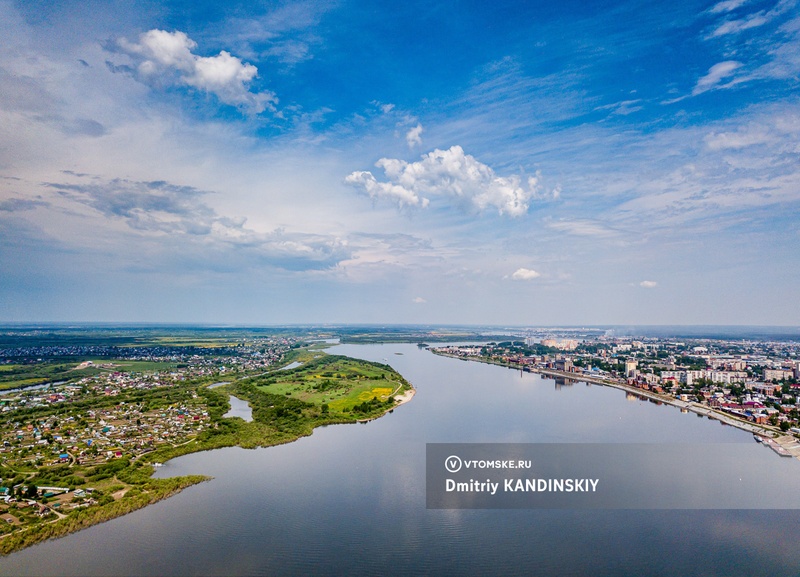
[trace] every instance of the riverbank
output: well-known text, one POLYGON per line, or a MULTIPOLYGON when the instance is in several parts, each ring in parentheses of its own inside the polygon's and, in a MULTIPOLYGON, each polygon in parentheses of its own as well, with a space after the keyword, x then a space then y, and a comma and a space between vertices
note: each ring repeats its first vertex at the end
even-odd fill
MULTIPOLYGON (((797 450, 792 454, 800 460, 800 447, 795 447, 797 439, 785 435, 777 428, 758 425, 715 410, 697 403, 684 401, 614 381, 588 375, 529 366, 525 368, 531 372, 547 376, 570 379, 579 382, 585 382, 615 388, 645 398, 704 416, 762 437, 771 438, 777 437, 776 442, 782 445, 788 445, 797 450)), ((429 349, 434 354, 460 360, 480 362, 517 370, 522 370, 521 366, 480 357, 462 357, 429 349)))
POLYGON ((399 406, 408 402, 415 396, 416 390, 412 388, 401 394, 394 396, 395 402, 395 406, 399 406))
POLYGON ((88 527, 102 523, 127 514, 177 494, 187 487, 209 480, 210 477, 195 475, 166 479, 153 479, 150 490, 137 493, 130 491, 131 495, 124 495, 119 499, 98 507, 81 509, 68 516, 62 516, 53 521, 41 523, 0 537, 0 555, 6 555, 47 540, 59 538, 88 527))

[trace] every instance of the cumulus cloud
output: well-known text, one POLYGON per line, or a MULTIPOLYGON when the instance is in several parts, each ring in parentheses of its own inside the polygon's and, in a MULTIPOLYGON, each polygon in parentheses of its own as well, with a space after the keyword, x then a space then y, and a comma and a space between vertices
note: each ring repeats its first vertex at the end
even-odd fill
POLYGON ((541 276, 537 271, 525 268, 518 268, 511 276, 512 280, 522 281, 526 281, 535 279, 541 276))
POLYGON ((250 92, 250 83, 257 77, 258 69, 253 65, 245 62, 223 50, 217 56, 204 57, 193 53, 198 44, 181 31, 170 32, 154 29, 140 35, 137 43, 123 38, 118 40, 116 49, 132 58, 134 66, 109 64, 111 70, 131 72, 138 80, 151 85, 170 83, 189 86, 214 95, 222 102, 256 113, 262 112, 268 108, 273 109, 277 99, 273 92, 250 92))
POLYGON ((411 128, 406 134, 406 141, 410 149, 416 146, 420 146, 422 143, 421 135, 423 131, 422 125, 418 123, 415 127, 411 128))
POLYGON ((732 75, 736 70, 743 65, 737 61, 725 61, 716 64, 711 67, 706 75, 700 78, 692 91, 692 95, 695 96, 712 89, 718 88, 721 81, 726 78, 732 75))
POLYGON ((391 103, 384 103, 374 100, 370 102, 384 114, 388 114, 392 112, 395 108, 395 104, 391 103))
POLYGON ((657 286, 657 281, 645 280, 639 283, 640 288, 641 287, 649 289, 654 288, 657 286))
POLYGON ((526 213, 532 199, 538 196, 542 188, 539 182, 541 176, 538 171, 523 184, 521 176, 515 175, 504 177, 496 175, 493 169, 465 153, 460 146, 454 146, 447 150, 435 150, 423 156, 420 161, 410 163, 399 159, 382 158, 376 162, 376 166, 384 171, 386 181, 379 181, 370 171, 355 171, 345 178, 346 183, 364 190, 371 198, 388 199, 402 207, 407 206, 427 207, 431 197, 438 196, 464 201, 478 210, 496 209, 500 215, 520 216, 526 213))
POLYGON ((358 187, 363 188, 371 198, 385 198, 397 203, 400 207, 409 206, 414 206, 427 207, 429 203, 429 199, 420 197, 417 193, 402 186, 387 182, 378 182, 370 171, 357 171, 352 173, 345 178, 345 183, 358 187))
POLYGON ((412 300, 413 303, 418 304, 422 304, 427 303, 427 300, 423 298, 418 296, 413 299, 412 300))

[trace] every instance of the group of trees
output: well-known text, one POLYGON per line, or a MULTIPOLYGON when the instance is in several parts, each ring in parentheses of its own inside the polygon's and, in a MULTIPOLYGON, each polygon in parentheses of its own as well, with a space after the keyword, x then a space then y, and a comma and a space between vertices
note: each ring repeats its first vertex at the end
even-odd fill
POLYGON ((490 356, 500 354, 521 354, 527 356, 554 354, 560 352, 559 349, 542 345, 541 343, 534 343, 529 345, 522 341, 506 341, 498 343, 488 343, 481 351, 482 356, 490 356))
POLYGON ((84 479, 76 474, 76 469, 71 468, 67 465, 59 465, 57 466, 40 468, 31 480, 38 485, 76 487, 84 483, 84 479))
POLYGON ((341 381, 337 381, 326 378, 312 386, 313 389, 317 391, 322 392, 344 388, 345 386, 341 381))
POLYGON ((24 499, 36 499, 38 496, 38 488, 36 484, 29 482, 25 485, 23 485, 21 480, 13 479, 15 480, 8 482, 9 496, 24 499))
MULTIPOLYGON (((252 410, 253 418, 256 422, 270 425, 280 430, 289 432, 298 429, 299 422, 303 416, 311 416, 314 404, 293 398, 262 391, 253 382, 240 382, 234 386, 233 391, 236 396, 247 400, 252 410)), ((301 428, 305 428, 308 423, 303 423, 301 428)))
POLYGON ((366 414, 372 413, 386 408, 386 406, 392 406, 394 403, 394 398, 390 397, 384 401, 379 400, 375 395, 373 398, 369 400, 353 406, 351 410, 355 413, 366 414))

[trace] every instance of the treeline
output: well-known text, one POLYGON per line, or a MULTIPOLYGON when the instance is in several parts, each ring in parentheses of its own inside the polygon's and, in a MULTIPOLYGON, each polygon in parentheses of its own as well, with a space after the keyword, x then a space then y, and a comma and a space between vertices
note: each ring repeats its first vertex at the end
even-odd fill
POLYGON ((534 343, 529 345, 522 341, 506 341, 498 343, 488 343, 481 351, 485 357, 498 352, 490 347, 493 345, 497 348, 503 348, 507 353, 514 354, 521 354, 527 356, 555 354, 559 352, 559 349, 553 347, 545 346, 540 343, 534 343))
POLYGON ((286 370, 279 370, 262 379, 266 380, 276 377, 283 377, 295 375, 306 372, 324 372, 323 369, 334 372, 347 371, 347 365, 357 364, 362 365, 366 365, 392 372, 395 371, 387 364, 357 359, 341 355, 333 355, 327 354, 301 364, 301 366, 286 370))
POLYGON ((373 396, 373 398, 369 400, 353 406, 351 411, 354 413, 359 413, 363 415, 385 410, 386 408, 394 406, 394 397, 390 397, 384 401, 379 400, 377 397, 373 396))
POLYGON ((69 465, 59 465, 51 467, 42 467, 38 469, 37 474, 28 482, 41 486, 63 486, 71 488, 79 486, 85 482, 84 478, 76 474, 80 469, 76 472, 76 468, 70 468, 69 465))

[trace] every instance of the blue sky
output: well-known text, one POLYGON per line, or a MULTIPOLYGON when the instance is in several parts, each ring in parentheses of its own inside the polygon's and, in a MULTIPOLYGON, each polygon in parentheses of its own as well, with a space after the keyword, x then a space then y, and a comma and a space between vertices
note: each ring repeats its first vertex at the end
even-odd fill
POLYGON ((643 2, 405 2, 389 7, 373 2, 7 2, 0 2, 0 321, 108 321, 267 324, 296 323, 663 324, 800 324, 800 97, 800 11, 796 0, 655 3, 643 2))

